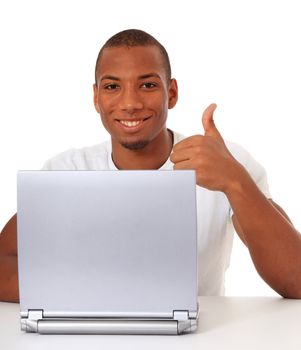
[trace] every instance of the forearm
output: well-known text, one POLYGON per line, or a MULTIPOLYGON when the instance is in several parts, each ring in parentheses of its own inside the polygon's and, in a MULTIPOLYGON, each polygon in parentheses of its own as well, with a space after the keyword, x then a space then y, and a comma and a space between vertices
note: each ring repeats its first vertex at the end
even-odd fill
POLYGON ((0 255, 0 301, 15 302, 19 302, 18 279, 17 256, 11 255, 0 255))
POLYGON ((291 224, 288 219, 277 210, 269 200, 262 194, 244 168, 241 168, 237 177, 226 193, 240 227, 242 228, 243 239, 249 250, 256 269, 263 279, 275 290, 284 297, 301 298, 301 236, 291 224))

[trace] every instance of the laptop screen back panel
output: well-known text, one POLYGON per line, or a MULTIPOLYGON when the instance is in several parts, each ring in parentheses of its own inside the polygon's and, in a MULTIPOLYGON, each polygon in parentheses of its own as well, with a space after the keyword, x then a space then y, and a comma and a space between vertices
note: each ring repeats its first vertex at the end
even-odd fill
POLYGON ((21 312, 30 309, 43 309, 45 317, 88 317, 171 317, 173 309, 197 311, 197 249, 195 189, 195 173, 191 171, 68 171, 53 172, 41 171, 39 172, 20 172, 18 176, 18 235, 20 296, 21 312))

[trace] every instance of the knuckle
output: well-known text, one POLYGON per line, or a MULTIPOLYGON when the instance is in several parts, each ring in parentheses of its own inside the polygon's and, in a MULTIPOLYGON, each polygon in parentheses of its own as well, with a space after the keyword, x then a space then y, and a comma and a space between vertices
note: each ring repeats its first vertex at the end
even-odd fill
POLYGON ((202 153, 202 147, 198 146, 196 147, 195 148, 194 152, 196 156, 200 156, 202 153))
POLYGON ((203 140, 203 136, 201 135, 195 135, 191 137, 192 142, 194 145, 201 144, 203 140))

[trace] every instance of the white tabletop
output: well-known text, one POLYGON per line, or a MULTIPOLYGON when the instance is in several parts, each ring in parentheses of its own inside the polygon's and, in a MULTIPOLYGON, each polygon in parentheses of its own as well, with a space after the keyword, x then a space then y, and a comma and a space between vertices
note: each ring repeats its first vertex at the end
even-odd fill
POLYGON ((225 350, 229 349, 252 350, 269 349, 278 350, 301 350, 301 300, 290 300, 274 297, 239 298, 235 297, 201 297, 199 301, 200 305, 200 314, 198 331, 196 333, 178 336, 152 336, 86 335, 42 335, 30 333, 25 333, 20 330, 19 315, 19 304, 0 303, 0 349, 11 350, 11 349, 34 350, 87 349, 91 350, 96 349, 114 350, 119 348, 124 350, 131 349, 147 350, 174 349, 225 350))

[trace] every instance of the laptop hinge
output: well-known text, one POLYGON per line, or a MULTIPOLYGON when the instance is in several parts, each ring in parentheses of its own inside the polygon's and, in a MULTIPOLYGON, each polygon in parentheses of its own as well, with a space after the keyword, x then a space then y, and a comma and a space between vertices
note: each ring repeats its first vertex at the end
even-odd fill
POLYGON ((187 333, 189 333, 195 331, 197 328, 197 318, 190 318, 189 311, 185 310, 174 310, 173 313, 173 317, 175 321, 176 319, 178 326, 178 334, 187 333))
MULTIPOLYGON (((27 332, 36 332, 42 334, 138 334, 154 334, 152 335, 165 334, 174 335, 178 334, 178 329, 177 322, 173 320, 164 321, 162 320, 114 320, 80 319, 75 320, 67 319, 62 320, 56 319, 49 319, 45 318, 36 320, 23 319, 21 322, 23 330, 27 332)), ((38 313, 32 316, 34 317, 38 317, 38 313)))
POLYGON ((28 332, 38 332, 38 320, 42 320, 43 318, 43 310, 28 310, 28 314, 26 318, 21 318, 21 330, 28 332))
POLYGON ((156 320, 140 321, 120 320, 73 320, 45 319, 43 316, 43 310, 29 310, 27 318, 21 318, 21 330, 28 332, 34 332, 44 334, 55 334, 59 333, 68 334, 80 333, 85 334, 177 334, 188 333, 197 330, 197 319, 193 318, 190 318, 188 310, 177 310, 173 311, 173 320, 156 320))

